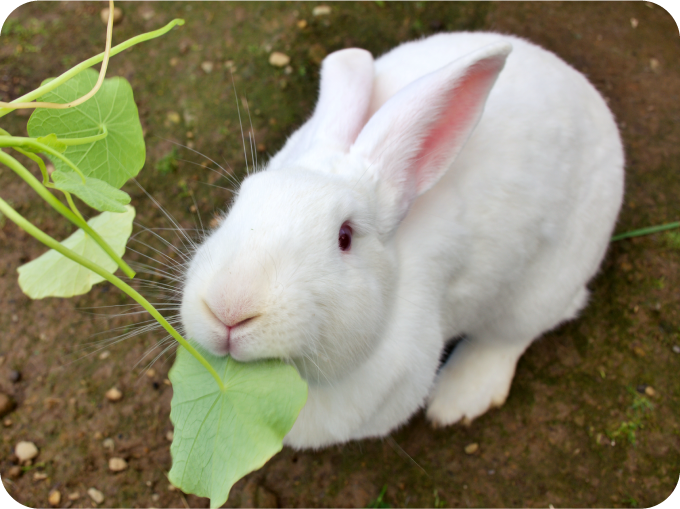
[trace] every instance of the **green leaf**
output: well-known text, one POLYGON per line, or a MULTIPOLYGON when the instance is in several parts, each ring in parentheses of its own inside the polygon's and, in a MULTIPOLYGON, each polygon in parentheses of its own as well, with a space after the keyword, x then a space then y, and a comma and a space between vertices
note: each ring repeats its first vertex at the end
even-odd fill
MULTIPOLYGON (((91 143, 68 146, 64 153, 84 174, 104 181, 118 189, 129 179, 137 175, 145 162, 145 146, 137 109, 129 83, 122 77, 106 78, 97 93, 90 99, 74 108, 64 109, 37 108, 31 116, 27 126, 30 137, 40 137, 55 134, 58 138, 65 139, 85 138, 102 134, 104 125, 109 133, 104 139, 91 143)), ((65 83, 41 97, 41 101, 60 103, 70 102, 88 93, 95 85, 99 74, 92 69, 86 69, 65 83)), ((72 171, 62 160, 48 155, 57 170, 72 171)))
MULTIPOLYGON (((97 283, 102 282, 103 278, 54 250, 49 250, 41 256, 19 268, 19 284, 23 292, 34 300, 50 296, 61 297, 69 297, 86 293, 97 283)), ((132 231, 132 222, 136 212, 132 206, 126 206, 126 213, 117 213, 105 212, 89 220, 88 224, 104 239, 119 256, 123 255, 127 241, 132 231)), ((117 265, 100 247, 94 240, 81 229, 78 230, 61 243, 65 246, 95 263, 111 273, 115 272, 117 265)))
POLYGON ((131 200, 130 196, 124 191, 117 189, 103 181, 90 177, 86 177, 84 184, 81 177, 74 172, 55 171, 52 175, 53 182, 56 188, 76 195, 87 204, 96 210, 123 213, 127 211, 125 207, 131 200))
POLYGON ((59 141, 55 133, 48 134, 50 135, 37 138, 37 141, 46 145, 54 149, 60 153, 64 153, 67 147, 65 144, 59 141))
POLYGON ((208 371, 183 347, 179 347, 174 365, 169 375, 173 388, 170 418, 175 427, 171 451, 173 462, 168 479, 182 491, 210 498, 211 507, 218 507, 225 503, 232 485, 248 473, 259 468, 282 448, 282 440, 292 427, 307 399, 307 386, 293 367, 278 360, 271 360, 249 363, 239 363, 229 356, 217 357, 203 350, 199 351, 221 376, 225 389, 223 393, 208 371))

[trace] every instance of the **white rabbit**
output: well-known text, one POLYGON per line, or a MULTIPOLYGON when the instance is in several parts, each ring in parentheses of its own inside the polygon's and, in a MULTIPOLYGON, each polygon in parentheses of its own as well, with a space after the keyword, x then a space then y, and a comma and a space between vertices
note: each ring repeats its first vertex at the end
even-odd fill
POLYGON ((294 133, 265 169, 246 178, 226 218, 196 252, 187 273, 180 314, 188 336, 215 353, 244 361, 277 357, 293 362, 309 382, 308 400, 284 443, 297 448, 319 447, 365 437, 384 436, 425 405, 428 418, 439 425, 471 420, 506 400, 519 357, 537 336, 576 315, 587 301, 587 284, 604 256, 622 199, 624 158, 616 123, 602 98, 586 78, 551 53, 521 39, 492 33, 451 33, 403 44, 375 61, 368 52, 355 48, 329 54, 322 66, 319 100, 312 118, 294 133), (464 334, 466 339, 458 344, 446 364, 438 370, 440 356, 447 340, 464 334))

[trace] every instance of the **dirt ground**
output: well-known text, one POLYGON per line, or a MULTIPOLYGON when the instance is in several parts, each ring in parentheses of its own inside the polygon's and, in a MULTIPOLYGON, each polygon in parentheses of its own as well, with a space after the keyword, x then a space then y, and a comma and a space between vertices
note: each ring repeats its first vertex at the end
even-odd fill
MULTIPOLYGON (((626 197, 616 232, 680 220, 680 40, 675 22, 661 7, 640 2, 438 3, 330 3, 330 14, 313 16, 314 3, 139 3, 120 3, 124 19, 115 27, 114 44, 182 16, 187 25, 111 59, 109 76, 122 75, 131 82, 146 134, 147 162, 138 182, 186 229, 196 229, 225 207, 231 195, 225 180, 208 170, 210 157, 241 175, 245 164, 230 70, 242 105, 249 104, 260 163, 265 160, 310 113, 315 101, 320 60, 329 52, 348 46, 361 46, 378 55, 400 42, 443 30, 493 30, 523 36, 555 52, 587 76, 604 95, 618 120, 626 149, 626 197), (272 67, 267 60, 273 50, 290 55, 290 69, 272 67)), ((680 465, 680 230, 613 243, 598 277, 592 282, 592 301, 581 317, 538 340, 521 359, 508 402, 470 425, 432 430, 421 413, 385 440, 365 440, 314 452, 285 450, 234 486, 227 507, 344 506, 518 507, 649 507, 664 501, 678 484, 680 465), (478 450, 468 455, 464 449, 474 442, 478 450)), ((61 507, 94 507, 88 488, 101 490, 106 507, 208 507, 208 500, 174 491, 168 482, 171 386, 165 380, 175 354, 156 344, 164 337, 158 330, 134 329, 148 319, 145 315, 117 316, 114 306, 129 303, 118 291, 101 283, 88 295, 72 299, 28 300, 17 287, 16 268, 44 251, 40 244, 0 217, 0 392, 14 399, 17 408, 1 417, 0 472, 5 488, 17 500, 30 507, 47 506, 49 493, 58 489, 61 507), (21 440, 32 440, 41 450, 33 465, 18 467, 13 447, 21 440), (114 474, 107 466, 111 457, 125 458, 129 468, 114 474), (104 392, 115 386, 123 392, 122 400, 110 403, 104 392), (117 342, 113 339, 130 331, 134 336, 117 342)), ((5 23, 0 41, 0 99, 11 100, 103 49, 105 27, 100 18, 101 2, 42 2, 23 5, 5 23)), ((49 234, 63 239, 71 230, 7 168, 0 168, 0 196, 49 234)), ((137 186, 128 183, 139 224, 152 228, 170 228, 170 224, 137 186)), ((162 261, 147 261, 154 248, 178 259, 179 255, 149 234, 139 234, 125 258, 163 268, 162 261)), ((159 277, 151 276, 136 286, 158 303, 172 297, 159 277)), ((2 118, 1 127, 19 136, 25 133, 26 116, 19 113, 2 118)), ((182 242, 172 230, 157 230, 181 251, 182 242)))

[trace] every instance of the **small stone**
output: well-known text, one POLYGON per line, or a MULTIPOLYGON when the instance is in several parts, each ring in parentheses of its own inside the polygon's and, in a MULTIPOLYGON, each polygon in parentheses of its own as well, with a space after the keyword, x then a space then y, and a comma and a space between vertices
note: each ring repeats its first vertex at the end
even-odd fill
POLYGON ((49 476, 44 472, 35 472, 33 476, 33 480, 36 481, 40 481, 45 479, 49 476))
POLYGON ((89 488, 87 492, 90 497, 96 504, 101 504, 104 500, 104 496, 102 492, 94 488, 89 488))
POLYGON ((320 16, 329 15, 331 12, 331 7, 326 5, 321 5, 314 7, 314 8, 312 12, 313 16, 320 16))
POLYGON ((205 61, 201 63, 201 67, 204 72, 208 74, 212 72, 214 68, 214 63, 210 61, 205 61))
POLYGON ((52 174, 56 169, 54 165, 50 163, 47 163, 46 165, 46 169, 49 175, 53 175, 52 174))
POLYGON ((169 62, 170 66, 173 67, 174 67, 178 64, 179 60, 177 57, 172 57, 169 62))
POLYGON ((58 490, 54 490, 49 493, 48 500, 49 504, 54 507, 60 504, 61 500, 61 494, 58 490))
POLYGON ((672 347, 672 351, 677 354, 680 354, 680 345, 675 345, 672 347))
POLYGON ((12 426, 13 422, 10 418, 6 418, 3 422, 3 423, 5 427, 9 427, 12 426))
POLYGON ((39 335, 39 339, 42 341, 47 341, 49 339, 47 335, 44 333, 40 333, 39 335))
POLYGON ((110 351, 106 350, 105 350, 101 352, 98 357, 100 360, 104 360, 110 357, 110 351))
POLYGON ((17 314, 13 314, 11 317, 12 322, 17 323, 19 320, 19 316, 17 314))
POLYGON ((654 397, 656 395, 656 391, 650 386, 647 386, 644 391, 646 395, 650 397, 654 397))
POLYGON ((144 8, 140 9, 140 16, 146 21, 148 21, 152 19, 155 15, 155 11, 153 9, 146 7, 148 8, 144 8))
POLYGON ((168 441, 172 442, 172 441, 174 437, 174 432, 175 431, 171 430, 167 432, 165 436, 168 441))
POLYGON ((655 58, 651 58, 650 61, 650 69, 655 73, 659 71, 660 66, 660 62, 655 58))
POLYGON ((146 376, 149 378, 152 378, 156 376, 156 372, 153 368, 149 368, 146 372, 146 376))
POLYGON ((287 66, 290 62, 290 57, 283 53, 279 52, 274 52, 270 54, 269 61, 270 65, 277 67, 283 67, 287 66))
POLYGON ((38 449, 34 443, 27 441, 20 441, 15 447, 15 453, 18 459, 22 462, 34 459, 39 453, 38 449))
MULTIPOLYGON (((123 15, 122 10, 118 7, 114 7, 113 14, 113 24, 115 25, 119 23, 122 19, 123 15)), ((108 24, 109 14, 109 8, 103 8, 100 13, 101 19, 103 23, 108 24)))
POLYGON ((293 70, 292 66, 289 65, 284 68, 284 73, 288 75, 292 74, 293 70))
POLYGON ((20 466, 11 466, 7 473, 9 477, 12 478, 16 479, 16 478, 20 477, 23 472, 23 471, 20 466))
POLYGON ((155 493, 151 495, 152 501, 156 502, 160 499, 160 495, 157 493, 155 493))
POLYGON ((19 382, 20 381, 22 376, 21 374, 22 373, 17 370, 10 370, 8 379, 9 377, 10 382, 15 383, 19 382))
POLYGON ((122 392, 116 387, 113 387, 106 392, 105 395, 107 399, 113 402, 119 401, 123 396, 122 392))
POLYGON ((122 458, 114 457, 109 459, 109 464, 108 462, 109 469, 113 472, 119 472, 127 469, 128 463, 122 458))
POLYGON ((464 448, 466 454, 473 454, 477 451, 479 447, 478 443, 471 443, 466 446, 465 449, 464 448))
POLYGON ((633 348, 634 353, 639 357, 643 357, 647 354, 646 353, 641 347, 637 347, 637 346, 633 348))
POLYGON ((10 396, 0 392, 0 417, 1 417, 11 412, 16 407, 16 403, 14 399, 10 396))
POLYGON ((94 439, 97 440, 101 440, 103 437, 102 433, 100 431, 96 431, 93 436, 94 439))
POLYGON ((168 491, 172 491, 170 492, 177 490, 177 489, 174 485, 170 483, 169 485, 168 483, 168 491))
POLYGON ((169 111, 166 116, 167 120, 170 122, 174 124, 178 124, 181 120, 180 114, 174 111, 169 111))
POLYGON ((299 20, 298 20, 296 24, 299 29, 303 29, 307 27, 307 21, 303 19, 299 20))
POLYGON ((266 145, 263 143, 258 143, 256 148, 258 152, 262 153, 266 151, 266 145))
POLYGON ((630 18, 630 23, 632 28, 635 29, 639 25, 639 21, 635 18, 630 18))
POLYGON ((106 438, 102 443, 103 447, 108 450, 113 451, 115 448, 115 443, 113 439, 111 438, 106 438))
POLYGON ((68 495, 68 499, 72 501, 78 500, 80 498, 80 494, 78 491, 74 491, 68 495))

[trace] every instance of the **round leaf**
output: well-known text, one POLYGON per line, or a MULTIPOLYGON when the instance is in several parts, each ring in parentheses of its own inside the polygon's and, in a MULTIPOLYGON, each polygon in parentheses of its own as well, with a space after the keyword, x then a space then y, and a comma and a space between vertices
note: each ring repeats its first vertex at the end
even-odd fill
POLYGON ((229 357, 217 357, 201 349, 201 353, 221 376, 225 389, 221 391, 211 374, 184 348, 179 346, 176 359, 169 375, 173 388, 170 418, 175 427, 171 451, 173 464, 168 476, 171 482, 185 492, 210 498, 212 508, 226 503, 232 485, 248 473, 259 468, 282 448, 283 438, 292 427, 307 399, 307 386, 294 367, 277 360, 248 363, 240 363, 229 357))
MULTIPOLYGON (((61 139, 84 138, 102 134, 104 125, 109 133, 104 139, 90 143, 68 146, 63 154, 69 159, 86 175, 102 180, 119 189, 129 179, 137 175, 145 162, 145 146, 137 109, 130 84, 122 77, 106 78, 101 87, 93 97, 74 108, 64 109, 37 108, 30 118, 27 126, 30 137, 42 137, 54 134, 61 139)), ((41 101, 60 103, 70 102, 88 93, 96 83, 99 74, 92 69, 86 69, 57 88, 41 97, 41 101)), ((61 159, 49 156, 57 170, 72 171, 61 159)))
MULTIPOLYGON (((60 297, 69 297, 89 292, 93 285, 102 281, 102 277, 77 263, 67 258, 55 250, 49 250, 38 258, 18 268, 19 276, 19 284, 23 292, 33 300, 51 296, 60 297)), ((117 213, 105 212, 89 220, 88 224, 109 244, 116 254, 122 257, 128 239, 132 231, 132 222, 136 212, 132 206, 126 206, 126 213, 117 213)), ((67 247, 112 273, 117 269, 117 265, 101 248, 94 240, 81 229, 78 230, 61 243, 67 247)))

